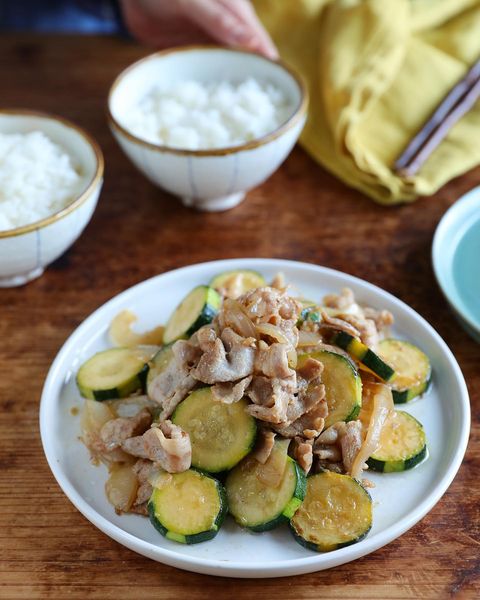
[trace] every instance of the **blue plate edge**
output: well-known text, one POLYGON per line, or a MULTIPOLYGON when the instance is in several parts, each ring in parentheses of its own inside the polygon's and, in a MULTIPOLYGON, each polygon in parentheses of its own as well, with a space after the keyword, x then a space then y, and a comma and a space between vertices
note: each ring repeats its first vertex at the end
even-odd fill
POLYGON ((436 280, 454 315, 467 333, 478 343, 480 343, 480 322, 477 323, 470 315, 466 313, 462 306, 458 306, 452 296, 453 295, 447 286, 442 275, 441 258, 441 238, 445 236, 445 232, 452 225, 449 225, 459 211, 464 210, 476 199, 480 200, 480 186, 477 186, 459 198, 454 204, 449 207, 440 220, 435 230, 432 244, 431 257, 434 274, 436 280))

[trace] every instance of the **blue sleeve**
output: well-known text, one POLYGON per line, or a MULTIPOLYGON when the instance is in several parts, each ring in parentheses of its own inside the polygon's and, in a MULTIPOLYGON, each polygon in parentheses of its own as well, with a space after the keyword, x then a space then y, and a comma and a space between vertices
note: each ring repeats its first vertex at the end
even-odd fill
POLYGON ((0 0, 0 31, 31 31, 48 33, 63 32, 75 32, 89 34, 105 34, 126 33, 117 1, 112 0, 0 0))

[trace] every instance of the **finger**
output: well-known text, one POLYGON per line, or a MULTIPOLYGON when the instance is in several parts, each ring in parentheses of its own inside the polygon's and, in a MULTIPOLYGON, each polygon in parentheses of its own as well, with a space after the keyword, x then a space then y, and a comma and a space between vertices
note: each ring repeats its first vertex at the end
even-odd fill
POLYGON ((259 19, 250 1, 251 0, 215 0, 219 3, 222 4, 225 8, 237 16, 244 23, 249 27, 254 34, 252 38, 252 43, 251 48, 265 55, 270 58, 274 59, 278 59, 278 51, 270 36, 259 19))
POLYGON ((231 44, 240 44, 250 40, 252 34, 247 26, 232 12, 224 9, 224 7, 215 0, 180 0, 180 3, 184 10, 184 15, 192 21, 201 27, 215 39, 224 43, 231 44))
POLYGON ((257 35, 255 30, 252 30, 251 23, 246 23, 235 13, 225 8, 225 6, 216 0, 180 0, 185 12, 184 14, 208 33, 216 40, 221 43, 228 45, 237 45, 249 48, 256 51, 262 44, 257 35))

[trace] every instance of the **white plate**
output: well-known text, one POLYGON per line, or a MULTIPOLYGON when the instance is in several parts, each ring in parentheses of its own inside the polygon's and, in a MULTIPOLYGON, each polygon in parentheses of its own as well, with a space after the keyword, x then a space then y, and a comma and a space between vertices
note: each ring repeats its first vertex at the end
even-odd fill
POLYGON ((370 553, 398 537, 420 520, 438 501, 451 483, 460 465, 466 449, 470 426, 469 398, 464 379, 457 363, 447 346, 429 324, 409 307, 391 295, 368 283, 343 273, 309 264, 269 259, 235 259, 199 264, 163 274, 141 283, 118 295, 96 311, 71 335, 52 364, 42 394, 40 413, 41 435, 45 453, 51 469, 63 491, 82 514, 107 535, 136 552, 169 565, 206 574, 241 577, 278 577, 311 572, 336 566, 370 553), (72 416, 71 408, 82 405, 73 377, 80 363, 97 351, 108 347, 107 329, 111 320, 121 309, 133 309, 140 317, 139 327, 149 328, 164 321, 182 298, 196 285, 208 282, 214 275, 222 271, 240 268, 256 269, 269 278, 281 270, 306 298, 319 299, 326 293, 339 290, 345 286, 351 287, 360 301, 376 307, 391 310, 396 320, 394 335, 409 340, 423 349, 432 361, 434 376, 432 388, 426 396, 410 404, 405 408, 424 424, 428 440, 429 458, 412 471, 388 474, 368 474, 377 486, 372 491, 374 502, 374 526, 367 538, 359 543, 330 553, 318 554, 303 548, 293 540, 286 526, 261 535, 241 530, 229 517, 216 539, 202 544, 184 546, 165 539, 157 533, 146 518, 135 515, 117 516, 104 495, 105 467, 92 467, 87 451, 79 440, 79 416, 72 416))

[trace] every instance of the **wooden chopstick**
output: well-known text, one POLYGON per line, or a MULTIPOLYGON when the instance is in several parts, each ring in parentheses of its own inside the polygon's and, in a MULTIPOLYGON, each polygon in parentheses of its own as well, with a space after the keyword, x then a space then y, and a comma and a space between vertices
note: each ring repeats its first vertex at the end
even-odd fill
POLYGON ((465 113, 469 111, 480 96, 480 60, 475 63, 462 80, 456 84, 442 101, 428 120, 410 142, 394 164, 394 171, 402 177, 409 177, 415 175, 453 126, 465 113))

